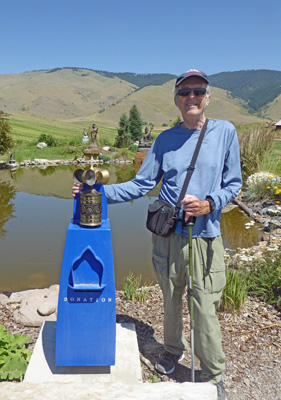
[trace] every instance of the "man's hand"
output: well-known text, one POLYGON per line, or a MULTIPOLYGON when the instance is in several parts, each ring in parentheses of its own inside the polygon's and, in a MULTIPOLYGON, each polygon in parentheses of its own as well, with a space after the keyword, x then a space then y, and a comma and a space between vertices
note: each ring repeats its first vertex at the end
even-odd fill
POLYGON ((187 221, 190 216, 195 216, 195 217, 207 214, 211 212, 210 205, 210 203, 206 200, 200 200, 194 195, 185 195, 185 196, 181 202, 183 206, 183 210, 185 211, 185 221, 187 221))
POLYGON ((75 183, 72 188, 72 197, 74 198, 76 194, 80 193, 83 187, 83 184, 77 184, 75 183))

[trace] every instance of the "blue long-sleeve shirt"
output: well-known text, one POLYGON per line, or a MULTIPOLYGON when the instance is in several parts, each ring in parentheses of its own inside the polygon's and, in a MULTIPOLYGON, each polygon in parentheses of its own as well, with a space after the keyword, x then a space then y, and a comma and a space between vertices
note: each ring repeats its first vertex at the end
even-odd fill
MULTIPOLYGON (((240 164, 239 148, 237 134, 234 126, 227 121, 211 119, 208 124, 191 179, 188 186, 186 194, 195 195, 202 201, 209 195, 214 200, 215 208, 213 212, 196 218, 196 222, 193 228, 193 237, 215 237, 220 235, 220 220, 221 210, 236 197, 242 184, 240 164)), ((141 197, 153 189, 163 178, 159 198, 176 205, 182 187, 186 176, 187 168, 190 164, 201 130, 189 130, 177 125, 173 128, 163 131, 155 140, 135 178, 130 181, 124 183, 105 186, 106 199, 109 204, 127 201, 141 197)), ((188 237, 188 227, 181 232, 179 223, 176 232, 188 237)))

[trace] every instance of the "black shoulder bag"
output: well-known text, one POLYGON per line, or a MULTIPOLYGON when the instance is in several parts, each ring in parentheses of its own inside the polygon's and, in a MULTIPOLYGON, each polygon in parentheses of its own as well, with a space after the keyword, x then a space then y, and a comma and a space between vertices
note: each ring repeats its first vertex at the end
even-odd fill
POLYGON ((167 202, 163 200, 158 199, 153 203, 149 205, 146 226, 149 230, 157 235, 164 237, 168 237, 172 233, 175 231, 176 226, 178 219, 179 212, 181 208, 181 202, 185 194, 190 180, 193 172, 194 172, 196 160, 202 143, 205 132, 207 127, 208 119, 206 119, 201 131, 191 162, 188 168, 185 180, 179 197, 177 203, 176 207, 167 202))

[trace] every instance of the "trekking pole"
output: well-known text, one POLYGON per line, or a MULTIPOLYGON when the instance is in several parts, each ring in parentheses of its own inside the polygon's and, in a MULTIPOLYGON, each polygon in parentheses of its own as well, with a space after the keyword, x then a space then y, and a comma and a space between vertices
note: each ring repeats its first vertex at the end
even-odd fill
POLYGON ((188 289, 190 316, 190 338, 191 356, 192 360, 191 377, 192 382, 195 382, 194 361, 194 329, 193 296, 193 265, 192 242, 192 228, 195 222, 196 218, 196 217, 191 216, 186 223, 188 227, 189 231, 189 270, 188 285, 188 289))

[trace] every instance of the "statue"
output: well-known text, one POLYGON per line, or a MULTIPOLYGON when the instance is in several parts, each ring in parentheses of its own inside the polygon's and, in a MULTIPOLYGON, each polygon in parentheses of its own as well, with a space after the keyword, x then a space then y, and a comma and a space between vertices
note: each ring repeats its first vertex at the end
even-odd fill
POLYGON ((98 128, 95 123, 93 123, 91 131, 90 130, 91 138, 90 143, 88 149, 85 149, 83 153, 85 159, 89 159, 93 160, 98 161, 99 151, 97 144, 97 138, 98 128))
POLYGON ((96 141, 98 129, 98 127, 96 127, 95 122, 92 126, 91 135, 91 140, 92 142, 96 141))
POLYGON ((82 138, 82 143, 85 144, 89 142, 89 140, 87 132, 84 132, 84 134, 82 138))
POLYGON ((151 142, 151 131, 148 130, 148 127, 146 127, 145 130, 145 132, 142 137, 141 141, 146 142, 151 142))
POLYGON ((152 144, 151 137, 151 132, 153 128, 153 126, 152 126, 149 131, 148 127, 145 128, 145 132, 142 137, 140 141, 139 142, 138 151, 143 152, 147 152, 149 148, 150 148, 152 144))

